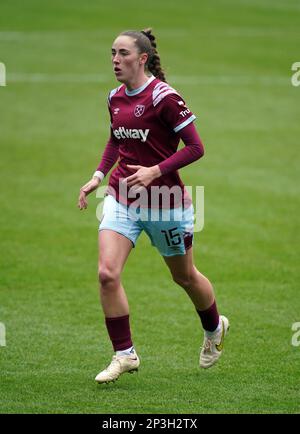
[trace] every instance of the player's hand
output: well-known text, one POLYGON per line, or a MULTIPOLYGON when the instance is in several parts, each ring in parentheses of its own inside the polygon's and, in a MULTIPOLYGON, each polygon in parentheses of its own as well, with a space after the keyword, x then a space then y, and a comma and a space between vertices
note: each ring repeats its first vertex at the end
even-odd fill
POLYGON ((83 186, 82 186, 80 190, 78 202, 78 206, 80 210, 85 209, 86 209, 88 205, 87 200, 87 196, 98 187, 101 181, 100 178, 95 176, 87 183, 83 186))
POLYGON ((127 165, 127 166, 130 170, 137 171, 132 175, 124 179, 129 187, 135 186, 138 187, 146 187, 155 179, 161 176, 161 174, 160 169, 158 165, 150 167, 146 167, 138 165, 127 165))

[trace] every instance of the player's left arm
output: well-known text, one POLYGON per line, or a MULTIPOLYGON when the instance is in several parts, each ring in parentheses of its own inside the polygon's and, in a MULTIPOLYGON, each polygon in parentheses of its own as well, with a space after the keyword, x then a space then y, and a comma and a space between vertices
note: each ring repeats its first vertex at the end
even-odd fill
POLYGON ((137 165, 128 165, 127 163, 127 167, 131 170, 136 172, 125 179, 128 186, 130 187, 134 186, 141 187, 141 186, 146 187, 155 179, 161 176, 161 172, 159 166, 159 165, 148 167, 137 165))
POLYGON ((186 105, 185 101, 183 99, 174 89, 169 87, 162 94, 160 100, 158 95, 154 101, 154 107, 156 103, 156 112, 160 121, 164 123, 171 130, 183 141, 185 147, 175 153, 160 163, 158 164, 162 175, 175 171, 192 163, 200 158, 204 155, 204 147, 194 124, 196 117, 186 105))
POLYGON ((183 167, 184 167, 201 158, 204 154, 204 147, 193 122, 191 122, 177 133, 185 145, 185 147, 176 152, 172 155, 163 161, 158 165, 162 176, 163 175, 178 170, 183 167))
POLYGON ((136 165, 126 165, 132 170, 137 171, 126 179, 129 187, 134 185, 145 186, 149 185, 153 180, 161 176, 179 169, 186 166, 199 159, 204 155, 204 147, 195 127, 192 122, 179 131, 178 133, 185 146, 185 147, 175 153, 157 165, 151 167, 147 167, 136 165))
POLYGON ((204 147, 193 122, 197 118, 187 107, 179 94, 171 88, 162 88, 161 95, 157 95, 157 104, 154 99, 154 106, 156 106, 156 113, 159 118, 166 126, 174 131, 184 143, 185 147, 175 153, 157 165, 150 167, 146 167, 135 165, 128 165, 129 169, 137 171, 126 179, 129 187, 134 185, 145 186, 149 185, 153 180, 161 176, 179 169, 188 165, 202 157, 204 154, 204 147), (166 96, 163 96, 163 92, 166 92, 166 96))

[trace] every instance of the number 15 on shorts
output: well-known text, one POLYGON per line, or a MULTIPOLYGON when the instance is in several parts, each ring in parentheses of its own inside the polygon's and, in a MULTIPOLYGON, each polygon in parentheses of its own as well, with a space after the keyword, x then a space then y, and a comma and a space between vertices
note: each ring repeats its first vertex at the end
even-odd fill
POLYGON ((167 245, 169 246, 173 245, 174 246, 179 245, 181 242, 181 236, 179 232, 175 232, 178 231, 178 227, 177 227, 166 230, 162 230, 160 231, 164 234, 167 245))

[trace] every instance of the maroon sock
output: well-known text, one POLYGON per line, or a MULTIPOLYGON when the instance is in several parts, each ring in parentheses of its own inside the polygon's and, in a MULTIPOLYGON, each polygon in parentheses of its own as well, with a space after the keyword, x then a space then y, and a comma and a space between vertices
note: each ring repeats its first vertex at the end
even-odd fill
POLYGON ((219 316, 215 300, 214 302, 208 309, 204 310, 201 311, 197 309, 197 312, 201 320, 204 330, 212 332, 218 327, 219 323, 219 316))
POLYGON ((129 315, 124 316, 109 318, 105 318, 106 325, 108 332, 110 338, 114 349, 114 351, 121 351, 130 348, 133 344, 131 339, 131 335, 129 321, 129 315))

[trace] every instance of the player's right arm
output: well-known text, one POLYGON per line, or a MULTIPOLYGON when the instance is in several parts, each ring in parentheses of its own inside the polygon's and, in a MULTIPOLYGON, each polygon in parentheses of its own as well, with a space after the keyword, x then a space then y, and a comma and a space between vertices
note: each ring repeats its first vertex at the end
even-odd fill
POLYGON ((119 149, 117 143, 116 145, 112 136, 111 136, 106 146, 102 156, 101 161, 96 171, 90 181, 80 188, 78 203, 78 207, 81 209, 87 209, 87 196, 92 192, 98 188, 103 179, 110 170, 115 164, 119 157, 119 149))
POLYGON ((80 210, 88 208, 87 207, 87 195, 89 194, 96 189, 100 184, 101 180, 98 176, 93 176, 93 178, 80 188, 80 191, 78 201, 78 206, 80 210))
POLYGON ((78 203, 78 207, 81 209, 87 209, 87 196, 92 192, 99 186, 103 179, 114 165, 119 157, 119 146, 115 139, 113 135, 112 127, 113 119, 110 104, 111 98, 114 94, 119 88, 117 88, 110 92, 108 96, 108 107, 110 118, 111 132, 110 137, 107 143, 100 162, 91 180, 86 183, 85 185, 80 188, 78 203))

